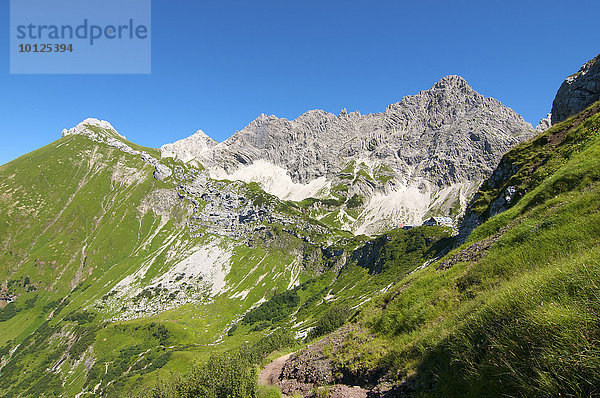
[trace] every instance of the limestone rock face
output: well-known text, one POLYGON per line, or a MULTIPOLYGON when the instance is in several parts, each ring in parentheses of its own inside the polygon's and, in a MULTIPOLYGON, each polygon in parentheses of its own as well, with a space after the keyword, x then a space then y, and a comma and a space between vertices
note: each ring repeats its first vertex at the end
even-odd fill
POLYGON ((116 130, 110 123, 106 121, 93 118, 87 118, 80 123, 76 126, 70 129, 63 129, 62 133, 62 137, 73 135, 84 135, 88 136, 93 139, 94 139, 103 134, 100 130, 109 131, 111 136, 115 136, 120 138, 125 139, 125 137, 119 134, 116 130))
POLYGON ((578 72, 566 78, 560 87, 554 100, 552 110, 552 124, 556 124, 582 111, 600 99, 600 54, 584 64, 578 72))
POLYGON ((399 102, 391 105, 382 113, 362 115, 358 112, 341 112, 338 116, 319 110, 310 110, 293 121, 262 114, 245 128, 211 150, 202 152, 197 160, 210 169, 220 169, 228 175, 259 160, 264 160, 287 171, 294 183, 306 184, 320 177, 336 173, 348 160, 359 160, 368 163, 388 166, 407 182, 424 179, 439 188, 467 181, 479 181, 489 176, 507 150, 533 132, 533 128, 516 113, 493 98, 487 98, 476 92, 460 76, 448 76, 443 78, 430 89, 404 98, 399 102))
POLYGON ((218 143, 207 135, 201 130, 199 130, 191 136, 171 144, 164 145, 160 148, 162 157, 170 157, 179 159, 185 162, 187 162, 193 159, 201 157, 203 153, 208 151, 218 143))
POLYGON ((162 181, 172 175, 172 170, 168 167, 162 164, 156 164, 154 174, 155 179, 159 180, 157 181, 162 181))
POLYGON ((550 112, 545 118, 541 120, 536 128, 536 132, 541 133, 539 132, 543 132, 550 128, 552 125, 552 121, 550 112))

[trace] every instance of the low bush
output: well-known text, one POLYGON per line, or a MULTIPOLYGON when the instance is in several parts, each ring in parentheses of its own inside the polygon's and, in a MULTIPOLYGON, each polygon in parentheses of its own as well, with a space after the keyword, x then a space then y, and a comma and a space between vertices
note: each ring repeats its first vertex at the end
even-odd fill
POLYGON ((264 321, 275 322, 284 318, 293 312, 300 304, 300 298, 298 294, 295 290, 291 290, 275 295, 269 300, 258 307, 248 312, 241 321, 245 324, 252 324, 264 321))
POLYGON ((4 308, 0 310, 0 322, 6 321, 12 318, 17 315, 17 313, 22 310, 13 303, 8 303, 4 308))
POLYGON ((314 327, 310 332, 308 336, 309 339, 315 338, 333 332, 344 324, 348 319, 352 313, 352 309, 346 305, 342 304, 340 305, 334 306, 329 309, 319 318, 314 327))

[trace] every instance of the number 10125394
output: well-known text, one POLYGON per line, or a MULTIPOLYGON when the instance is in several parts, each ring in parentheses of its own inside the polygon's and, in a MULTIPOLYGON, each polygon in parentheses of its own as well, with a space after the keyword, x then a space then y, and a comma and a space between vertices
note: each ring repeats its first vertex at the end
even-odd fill
POLYGON ((35 44, 19 44, 19 52, 24 53, 52 53, 52 52, 56 53, 73 52, 73 44, 35 44))

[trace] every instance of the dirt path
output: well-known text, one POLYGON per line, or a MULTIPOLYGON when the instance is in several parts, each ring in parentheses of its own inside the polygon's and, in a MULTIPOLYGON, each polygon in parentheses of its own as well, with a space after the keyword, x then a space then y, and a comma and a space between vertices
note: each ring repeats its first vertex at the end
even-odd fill
POLYGON ((294 353, 290 353, 276 359, 266 366, 260 373, 258 377, 258 385, 275 385, 278 379, 282 372, 284 366, 287 360, 294 353))
MULTIPOLYGON (((279 357, 263 368, 258 377, 258 385, 276 385, 289 394, 305 396, 309 392, 299 388, 301 384, 294 380, 280 380, 279 378, 287 361, 295 353, 291 353, 279 357)), ((354 386, 337 385, 318 388, 323 391, 329 398, 367 398, 368 391, 362 388, 354 386)), ((283 394, 283 397, 292 396, 283 394)), ((313 386, 307 385, 303 385, 312 388, 313 386)))

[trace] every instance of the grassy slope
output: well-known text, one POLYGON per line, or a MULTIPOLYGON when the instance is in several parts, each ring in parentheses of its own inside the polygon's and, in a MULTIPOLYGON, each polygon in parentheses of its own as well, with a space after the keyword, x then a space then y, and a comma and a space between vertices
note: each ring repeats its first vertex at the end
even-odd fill
MULTIPOLYGON (((192 239, 183 232, 176 218, 163 225, 152 212, 141 214, 137 208, 151 191, 169 186, 152 178, 153 169, 138 158, 78 136, 70 136, 3 166, 1 170, 3 195, 0 201, 0 235, 2 242, 0 277, 7 282, 9 292, 16 296, 17 315, 1 323, 0 347, 4 347, 2 355, 18 346, 2 370, 2 390, 10 395, 25 391, 28 395, 65 393, 60 385, 43 383, 48 368, 63 376, 67 395, 73 395, 92 381, 102 382, 100 388, 122 387, 127 381, 117 379, 140 359, 154 364, 168 343, 173 359, 168 364, 157 361, 168 369, 181 368, 200 355, 205 355, 201 347, 215 340, 230 323, 271 289, 285 290, 297 269, 286 269, 295 259, 283 250, 235 248, 228 282, 242 290, 251 290, 243 301, 232 308, 224 297, 204 306, 187 305, 150 318, 107 325, 105 320, 119 314, 95 304, 122 278, 135 272, 151 258, 155 258, 147 273, 147 279, 161 272, 166 263, 164 244, 174 235, 190 244, 203 245, 201 239, 192 239), (73 311, 82 312, 84 308, 92 309, 93 321, 81 323, 64 318, 73 311), (161 342, 154 335, 158 326, 148 329, 152 322, 166 327, 168 337, 161 342), (94 375, 93 365, 109 369, 105 377, 90 377, 88 370, 94 375), (32 391, 32 377, 23 377, 23 368, 41 380, 32 391), (26 308, 25 301, 36 297, 34 308, 26 308), (265 275, 262 286, 251 289, 261 275, 265 275), (260 260, 263 265, 242 281, 260 260), (115 178, 115 172, 125 173, 125 178, 115 178)), ((154 369, 146 367, 141 374, 154 369)))
MULTIPOLYGON (((0 323, 0 394, 31 396, 73 396, 83 390, 109 396, 119 396, 125 391, 140 388, 171 372, 184 372, 195 362, 205 360, 212 354, 255 342, 283 326, 300 336, 330 308, 341 304, 351 307, 362 304, 439 251, 433 244, 448 233, 440 229, 416 229, 410 232, 397 231, 373 243, 369 250, 384 254, 385 259, 376 263, 369 261, 340 268, 351 253, 366 242, 365 238, 346 238, 331 247, 329 256, 323 256, 320 245, 336 235, 298 237, 286 230, 302 231, 293 227, 267 226, 274 237, 267 239, 257 237, 251 248, 229 239, 206 236, 193 239, 182 226, 185 210, 175 210, 165 221, 151 211, 141 212, 140 205, 152 191, 173 187, 171 182, 158 182, 152 176, 153 169, 138 158, 80 136, 69 136, 0 167, 0 279, 11 294, 16 296, 17 314, 0 323), (182 258, 169 255, 169 249, 188 249, 203 246, 214 240, 231 252, 230 271, 226 278, 228 290, 211 300, 198 301, 150 317, 114 322, 109 320, 119 314, 121 305, 108 294, 119 281, 148 265, 142 286, 182 258), (274 321, 250 324, 238 321, 251 307, 298 283, 299 302, 287 315, 274 321), (237 322, 237 330, 229 335, 225 333, 237 322), (408 244, 413 252, 405 253, 408 244)), ((298 203, 278 202, 277 206, 293 215, 303 217, 298 203)), ((255 201, 275 200, 250 184, 247 189, 255 201)), ((148 148, 136 148, 151 153, 148 148)))
POLYGON ((515 175, 504 185, 494 190, 487 184, 483 186, 477 207, 483 215, 494 199, 509 185, 518 186, 523 196, 512 208, 488 220, 474 231, 467 242, 436 264, 409 276, 365 309, 359 318, 363 329, 348 340, 347 349, 337 356, 338 365, 345 373, 368 379, 385 372, 407 391, 428 396, 588 396, 600 393, 600 354, 597 349, 600 343, 600 246, 600 116, 597 103, 585 113, 570 119, 512 150, 504 159, 517 166, 515 175), (447 261, 457 255, 455 263, 447 261))
MULTIPOLYGON (((0 236, 2 240, 1 278, 7 281, 9 292, 17 296, 16 305, 24 309, 16 316, 0 325, 3 332, 0 344, 14 349, 20 344, 2 370, 2 388, 7 395, 29 390, 30 396, 43 392, 50 395, 62 393, 61 379, 56 377, 57 383, 45 382, 44 372, 49 368, 58 373, 62 372, 67 390, 73 385, 82 386, 84 378, 85 360, 78 361, 79 357, 64 361, 64 354, 77 355, 81 349, 71 349, 78 342, 91 344, 90 338, 101 320, 82 325, 64 320, 65 316, 106 293, 106 283, 126 275, 140 259, 131 254, 143 238, 149 236, 159 223, 152 212, 142 216, 131 203, 138 204, 152 190, 164 186, 150 178, 153 169, 137 158, 108 147, 100 146, 81 136, 70 136, 5 165, 1 168, 3 196, 0 205, 0 236), (37 296, 34 308, 23 308, 24 301, 37 296), (21 371, 26 368, 31 376, 25 378, 21 371), (41 381, 32 383, 37 376, 41 381)), ((83 359, 94 357, 87 351, 83 359)))
MULTIPOLYGON (((437 257, 447 246, 450 240, 450 231, 441 227, 419 227, 409 231, 395 230, 374 240, 369 240, 361 237, 340 243, 329 249, 333 252, 343 250, 353 258, 340 269, 334 265, 331 269, 313 278, 307 280, 295 288, 273 296, 270 300, 248 313, 224 339, 223 344, 207 353, 212 357, 202 356, 201 363, 208 360, 208 364, 177 369, 181 374, 166 376, 166 385, 150 392, 146 386, 134 391, 133 396, 156 397, 171 397, 194 396, 219 397, 224 396, 241 397, 256 396, 248 391, 256 389, 256 375, 239 379, 237 375, 253 370, 255 365, 265 364, 269 359, 300 348, 342 325, 361 306, 377 295, 388 290, 395 282, 428 260, 437 257), (230 368, 219 370, 223 373, 216 378, 211 370, 212 363, 220 363, 224 361, 230 368), (307 335, 300 332, 308 327, 317 326, 307 335), (238 384, 244 384, 244 389, 239 389, 238 384)), ((264 397, 264 391, 258 395, 264 397)))

